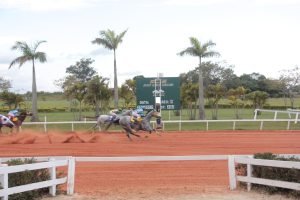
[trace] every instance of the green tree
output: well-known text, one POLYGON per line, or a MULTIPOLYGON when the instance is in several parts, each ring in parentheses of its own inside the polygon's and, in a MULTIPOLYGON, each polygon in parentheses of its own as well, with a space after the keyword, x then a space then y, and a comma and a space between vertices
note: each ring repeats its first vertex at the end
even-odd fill
POLYGON ((300 82, 300 70, 298 66, 295 67, 295 68, 281 71, 281 74, 279 79, 282 84, 284 88, 283 90, 285 99, 287 96, 290 100, 290 104, 293 109, 294 107, 294 103, 296 94, 300 92, 296 89, 298 89, 300 82))
POLYGON ((92 77, 96 75, 97 74, 96 70, 92 67, 90 65, 95 61, 90 58, 84 59, 86 58, 82 58, 79 62, 78 60, 75 65, 72 65, 66 69, 66 73, 70 74, 75 76, 76 79, 82 82, 86 82, 92 79, 92 77))
POLYGON ((124 84, 133 95, 136 96, 136 80, 134 79, 126 79, 124 84))
POLYGON ((134 102, 135 96, 135 83, 134 83, 135 81, 131 79, 129 79, 125 81, 126 82, 121 85, 120 93, 120 97, 124 99, 124 107, 126 107, 126 108, 130 107, 130 103, 134 102))
POLYGON ((194 120, 196 115, 197 103, 197 97, 199 96, 198 91, 199 86, 197 84, 193 83, 185 83, 180 86, 181 91, 181 101, 182 105, 187 105, 189 114, 189 118, 190 120, 194 120))
POLYGON ((37 60, 42 63, 46 62, 47 61, 45 52, 38 52, 37 50, 38 46, 43 43, 47 41, 37 41, 33 46, 29 46, 26 42, 17 41, 13 47, 12 46, 12 50, 16 50, 20 51, 22 55, 16 58, 10 63, 9 68, 18 63, 20 68, 25 62, 31 61, 32 63, 32 114, 31 121, 37 121, 39 120, 38 116, 37 99, 37 91, 36 80, 35 65, 35 61, 37 60))
POLYGON ((249 74, 244 74, 239 77, 241 86, 242 86, 247 89, 251 92, 256 91, 266 91, 267 89, 266 81, 266 77, 264 75, 257 73, 253 73, 249 74))
POLYGON ((70 100, 71 104, 75 106, 77 102, 74 102, 73 99, 77 100, 79 104, 79 113, 78 120, 81 120, 82 106, 82 104, 84 101, 88 92, 88 82, 92 79, 97 75, 97 73, 94 68, 90 66, 94 61, 89 58, 85 59, 83 58, 79 61, 75 63, 77 64, 71 66, 66 69, 66 73, 70 74, 64 78, 55 81, 55 84, 63 89, 64 95, 70 100))
POLYGON ((104 78, 100 76, 96 75, 88 82, 87 87, 87 94, 85 98, 85 101, 90 104, 95 106, 96 114, 96 116, 99 116, 100 112, 100 107, 102 110, 102 106, 103 102, 108 102, 110 98, 110 91, 108 87, 107 78, 104 78))
POLYGON ((9 107, 9 109, 20 107, 20 103, 24 102, 24 100, 22 96, 23 95, 13 93, 11 92, 5 91, 1 93, 0 94, 0 99, 5 102, 3 103, 9 107))
POLYGON ((212 118, 213 120, 217 120, 218 118, 218 103, 223 96, 224 98, 224 96, 226 92, 226 88, 222 85, 218 83, 219 84, 213 85, 209 85, 206 90, 206 95, 208 99, 209 104, 212 106, 212 118))
POLYGON ((8 91, 9 89, 10 87, 11 89, 11 81, 6 79, 2 77, 0 77, 0 91, 8 91))
POLYGON ((116 54, 116 49, 117 49, 119 44, 122 43, 124 35, 126 34, 127 30, 124 31, 118 35, 113 31, 109 29, 105 31, 105 30, 100 31, 100 38, 97 38, 91 42, 94 44, 102 45, 106 48, 110 50, 113 50, 114 56, 114 108, 117 108, 118 106, 118 88, 117 73, 116 54))
POLYGON ((79 102, 79 113, 78 120, 81 120, 82 112, 82 103, 84 99, 86 94, 87 94, 87 85, 86 83, 78 82, 73 82, 69 87, 65 88, 64 93, 67 97, 75 99, 79 102))
POLYGON ((237 120, 238 119, 240 118, 240 107, 244 106, 244 102, 243 101, 245 98, 246 89, 244 87, 240 86, 235 89, 231 89, 227 92, 228 96, 228 98, 231 102, 231 103, 235 110, 235 114, 237 120))
POLYGON ((248 99, 252 101, 253 107, 254 109, 258 109, 263 108, 263 106, 266 102, 269 96, 268 93, 261 91, 255 91, 253 92, 252 92, 246 95, 246 99, 248 99))
POLYGON ((204 100, 204 92, 203 79, 202 60, 203 58, 210 57, 218 56, 221 55, 217 52, 209 49, 216 44, 211 41, 209 41, 205 43, 201 44, 198 39, 194 37, 190 37, 189 39, 190 39, 191 46, 187 48, 179 53, 180 56, 187 55, 189 55, 194 56, 199 58, 199 68, 198 72, 199 90, 199 119, 205 119, 204 100))

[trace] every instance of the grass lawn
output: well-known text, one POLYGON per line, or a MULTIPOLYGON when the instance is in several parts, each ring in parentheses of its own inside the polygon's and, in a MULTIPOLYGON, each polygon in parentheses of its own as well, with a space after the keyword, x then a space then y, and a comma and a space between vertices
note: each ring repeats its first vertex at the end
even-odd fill
MULTIPOLYGON (((181 116, 176 115, 174 111, 162 111, 162 119, 165 123, 164 126, 165 130, 187 130, 231 130, 234 128, 237 130, 260 130, 261 122, 236 122, 234 127, 233 122, 209 122, 208 124, 205 122, 197 122, 173 123, 167 122, 170 121, 189 120, 189 112, 186 108, 181 111, 181 116)), ((55 122, 78 121, 79 116, 78 112, 64 112, 39 112, 39 117, 40 121, 55 122)), ((84 123, 85 116, 94 117, 96 112, 92 111, 89 111, 87 112, 82 112, 82 117, 83 123, 77 124, 59 124, 47 125, 47 130, 51 130, 56 129, 65 131, 78 130, 89 130, 93 124, 88 123, 84 123)), ((50 99, 48 100, 43 99, 38 102, 38 107, 45 109, 62 109, 69 110, 70 105, 69 101, 58 98, 50 99)), ((264 122, 263 129, 268 130, 286 130, 288 126, 287 122, 264 122)), ((236 119, 234 109, 218 109, 218 120, 232 120, 236 119)), ((240 119, 253 119, 254 115, 254 109, 240 109, 240 119)), ((257 119, 274 119, 274 113, 267 112, 263 112, 257 116, 257 119)), ((275 99, 269 99, 267 103, 271 105, 284 105, 284 100, 280 97, 275 99)), ((45 130, 44 125, 24 125, 23 128, 31 128, 42 131, 45 130)), ((289 125, 289 129, 294 130, 300 130, 299 123, 295 124, 292 121, 289 125)), ((212 120, 212 109, 206 109, 206 120, 212 120)), ((277 119, 287 119, 289 118, 288 114, 278 113, 277 119)), ((297 98, 295 102, 296 107, 300 107, 300 98, 297 98)), ((31 102, 27 101, 25 104, 28 109, 31 107, 31 102)), ((110 130, 120 130, 120 127, 111 127, 110 130)), ((230 103, 225 99, 220 102, 221 104, 230 103)), ((96 117, 92 119, 88 118, 87 121, 95 121, 96 117)), ((196 114, 196 119, 198 119, 198 111, 196 114)), ((24 121, 29 122, 29 117, 24 121)), ((103 111, 104 115, 109 111, 103 111)), ((294 114, 291 118, 295 118, 294 114)))

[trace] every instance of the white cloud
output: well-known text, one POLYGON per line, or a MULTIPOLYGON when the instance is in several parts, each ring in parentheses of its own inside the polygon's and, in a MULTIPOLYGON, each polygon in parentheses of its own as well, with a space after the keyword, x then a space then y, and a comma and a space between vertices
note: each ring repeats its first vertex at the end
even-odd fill
POLYGON ((300 4, 300 0, 255 0, 254 3, 258 5, 289 5, 300 4))
POLYGON ((226 3, 234 1, 235 0, 165 0, 164 4, 169 5, 187 6, 193 6, 210 5, 215 4, 226 3))
POLYGON ((224 4, 228 4, 232 3, 237 4, 245 4, 264 5, 290 5, 299 4, 300 2, 300 0, 251 0, 253 1, 247 0, 166 0, 162 3, 166 5, 186 6, 204 6, 209 5, 224 4))
POLYGON ((0 8, 9 9, 13 9, 29 11, 47 11, 66 10, 72 10, 80 8, 93 6, 96 2, 98 0, 1 0, 0 3, 0 8))

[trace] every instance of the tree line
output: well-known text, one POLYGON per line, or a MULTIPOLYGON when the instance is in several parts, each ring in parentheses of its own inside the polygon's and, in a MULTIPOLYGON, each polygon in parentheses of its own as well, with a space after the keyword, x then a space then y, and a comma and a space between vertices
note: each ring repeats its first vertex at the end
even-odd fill
MULTIPOLYGON (((268 97, 284 97, 287 106, 287 99, 290 99, 290 107, 294 108, 294 100, 299 91, 299 67, 288 70, 283 70, 279 79, 268 79, 263 75, 258 73, 246 74, 239 76, 235 75, 232 66, 224 66, 223 64, 210 62, 203 62, 204 58, 220 56, 220 53, 211 49, 216 44, 211 41, 201 43, 196 37, 190 37, 190 46, 178 53, 179 56, 189 55, 194 56, 199 58, 199 64, 195 69, 179 75, 181 80, 181 102, 183 106, 189 108, 190 112, 190 119, 195 118, 196 109, 199 108, 199 119, 205 119, 205 97, 208 103, 213 109, 213 118, 217 118, 218 104, 221 99, 226 97, 231 101, 233 106, 236 110, 236 116, 238 117, 238 109, 243 105, 242 101, 246 98, 251 99, 255 108, 262 106, 268 97)), ((83 58, 67 68, 65 77, 55 81, 55 84, 61 87, 66 98, 75 104, 79 103, 79 116, 81 116, 82 104, 86 104, 93 105, 98 116, 100 109, 108 106, 112 95, 114 108, 118 108, 119 104, 119 95, 124 101, 124 106, 134 105, 135 101, 136 89, 135 78, 126 80, 119 89, 118 85, 117 76, 116 50, 122 42, 127 30, 117 34, 113 31, 109 29, 99 31, 100 37, 94 39, 91 43, 100 45, 108 49, 113 51, 114 59, 114 87, 112 91, 108 86, 108 79, 99 75, 91 65, 95 61, 90 58, 83 58)), ((42 63, 47 62, 46 53, 37 51, 37 47, 47 41, 38 41, 32 45, 29 45, 25 42, 18 41, 12 46, 12 50, 17 50, 22 54, 10 63, 9 68, 17 64, 21 67, 25 62, 32 62, 32 113, 33 111, 32 121, 38 121, 37 94, 35 67, 36 60, 42 63)), ((9 92, 12 83, 0 77, 0 99, 4 101, 9 107, 17 107, 23 99, 21 95, 9 92)))

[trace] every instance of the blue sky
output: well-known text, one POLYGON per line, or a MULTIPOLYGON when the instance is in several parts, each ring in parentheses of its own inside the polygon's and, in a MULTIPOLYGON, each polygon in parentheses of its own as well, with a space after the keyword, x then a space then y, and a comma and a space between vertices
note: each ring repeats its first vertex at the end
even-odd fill
POLYGON ((8 71, 9 63, 20 54, 11 50, 12 45, 17 41, 24 41, 32 43, 38 40, 47 40, 38 49, 47 53, 48 62, 43 64, 38 63, 36 67, 38 91, 56 91, 60 90, 52 82, 64 77, 66 68, 83 58, 91 58, 95 60, 92 66, 96 69, 101 76, 110 78, 113 83, 113 53, 100 46, 91 43, 99 34, 100 30, 112 29, 118 33, 128 29, 123 41, 117 50, 117 61, 119 84, 123 83, 125 79, 132 78, 137 75, 143 75, 147 77, 153 77, 162 72, 166 76, 177 76, 181 73, 194 69, 198 64, 198 59, 189 56, 181 57, 176 54, 189 46, 189 36, 197 37, 202 43, 211 40, 217 44, 213 49, 220 53, 222 57, 212 60, 218 62, 224 62, 228 65, 235 65, 234 70, 237 75, 247 73, 258 72, 270 78, 278 78, 280 70, 293 68, 300 63, 299 49, 300 45, 300 0, 0 0, 0 76, 12 80, 13 90, 22 93, 31 90, 31 63, 26 64, 19 69, 17 65, 8 71))

